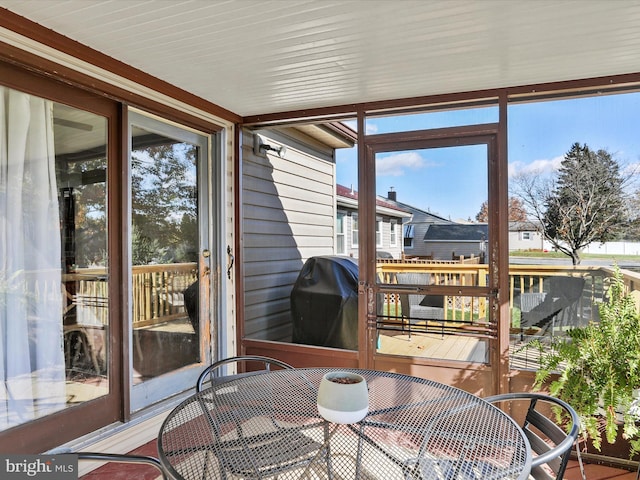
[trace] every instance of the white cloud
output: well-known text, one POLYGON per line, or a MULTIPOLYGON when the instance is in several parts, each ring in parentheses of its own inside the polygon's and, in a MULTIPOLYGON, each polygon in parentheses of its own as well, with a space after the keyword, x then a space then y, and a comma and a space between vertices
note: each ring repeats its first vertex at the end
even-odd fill
POLYGON ((429 162, 416 152, 404 152, 380 158, 376 162, 376 169, 377 175, 386 176, 404 176, 406 170, 417 170, 430 166, 429 162))
MULTIPOLYGON (((365 121, 366 127, 366 135, 370 135, 375 134, 378 132, 378 126, 374 124, 370 121, 365 121)), ((341 122, 343 123, 355 131, 357 131, 357 121, 355 120, 349 120, 341 122)))
POLYGON ((523 173, 526 174, 530 173, 547 174, 553 173, 559 169, 564 156, 558 156, 551 159, 540 159, 527 163, 520 161, 510 162, 508 168, 510 177, 523 173))

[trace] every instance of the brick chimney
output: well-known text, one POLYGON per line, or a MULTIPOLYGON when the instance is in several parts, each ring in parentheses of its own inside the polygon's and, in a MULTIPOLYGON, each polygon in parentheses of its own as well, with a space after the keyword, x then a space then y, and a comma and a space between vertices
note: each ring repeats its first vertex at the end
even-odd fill
POLYGON ((387 198, 390 200, 395 201, 397 201, 397 197, 396 196, 397 192, 394 191, 394 187, 390 187, 387 198))

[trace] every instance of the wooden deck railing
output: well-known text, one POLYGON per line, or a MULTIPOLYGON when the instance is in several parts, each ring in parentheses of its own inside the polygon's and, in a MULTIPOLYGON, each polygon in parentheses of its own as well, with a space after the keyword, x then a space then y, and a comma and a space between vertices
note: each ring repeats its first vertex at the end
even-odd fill
POLYGON ((141 266, 133 267, 133 322, 134 328, 141 327, 186 317, 183 291, 197 280, 197 265, 193 263, 141 266))
MULTIPOLYGON (((197 267, 195 263, 133 266, 133 323, 135 328, 157 324, 186 316, 183 291, 197 279, 197 267)), ((522 293, 544 292, 547 279, 554 276, 580 276, 586 280, 578 309, 582 323, 595 317, 598 303, 603 301, 605 289, 605 279, 614 273, 611 267, 586 267, 531 265, 510 265, 509 304, 511 308, 513 322, 519 322, 519 300, 522 293)), ((422 272, 430 274, 430 285, 438 286, 447 285, 486 286, 488 275, 487 264, 449 263, 413 260, 408 262, 378 263, 378 278, 383 284, 397 284, 396 275, 402 272, 422 272)), ((64 276, 67 298, 67 311, 74 306, 79 306, 99 322, 106 325, 108 321, 108 296, 105 268, 86 268, 64 276)), ((487 299, 483 297, 468 297, 446 296, 445 320, 459 321, 466 324, 486 324, 487 299)), ((392 321, 402 316, 399 294, 385 293, 385 305, 381 315, 386 316, 392 321)), ((640 307, 640 274, 623 270, 625 282, 640 307)))
MULTIPOLYGON (((551 277, 580 277, 584 279, 584 286, 575 308, 576 314, 574 319, 575 325, 583 325, 598 318, 598 304, 605 300, 605 278, 612 276, 613 267, 530 265, 510 265, 510 275, 509 302, 512 326, 516 328, 520 326, 520 299, 522 294, 548 291, 546 284, 551 277)), ((429 273, 430 286, 454 285, 475 286, 485 286, 488 275, 488 266, 484 264, 453 264, 431 263, 428 259, 419 262, 378 264, 378 277, 382 284, 397 284, 396 275, 403 272, 429 273)), ((445 320, 459 321, 474 324, 478 322, 485 326, 486 320, 487 297, 467 297, 445 296, 445 320)), ((386 293, 384 297, 385 306, 380 316, 388 318, 382 320, 383 327, 387 321, 390 325, 395 325, 402 316, 406 317, 407 313, 402 313, 400 294, 386 293)), ((623 271, 625 282, 630 292, 635 297, 640 312, 640 274, 628 271, 623 271)), ((472 329, 466 328, 458 333, 467 334, 476 334, 472 329)), ((491 332, 495 332, 495 328, 490 328, 491 332)))
MULTIPOLYGON (((381 283, 394 285, 399 283, 396 277, 400 273, 424 273, 429 274, 429 286, 450 286, 454 285, 475 286, 486 286, 489 266, 481 264, 468 264, 449 262, 435 262, 428 260, 414 261, 406 263, 378 264, 378 278, 381 283)), ((478 334, 491 336, 495 334, 486 321, 487 298, 482 297, 444 296, 443 301, 445 306, 443 312, 444 322, 451 328, 443 328, 443 322, 426 322, 423 327, 428 331, 437 331, 449 333, 478 334)), ((412 328, 419 331, 419 327, 412 327, 412 322, 404 322, 409 313, 402 311, 402 296, 411 293, 384 293, 384 305, 379 316, 378 326, 382 329, 412 328)))
MULTIPOLYGON (((138 328, 166 322, 186 316, 183 291, 197 279, 197 265, 193 262, 143 266, 132 267, 133 327, 138 328)), ((64 276, 64 280, 68 302, 66 309, 69 313, 72 307, 76 307, 77 315, 91 316, 93 322, 105 325, 108 323, 108 295, 105 268, 85 268, 64 276)))

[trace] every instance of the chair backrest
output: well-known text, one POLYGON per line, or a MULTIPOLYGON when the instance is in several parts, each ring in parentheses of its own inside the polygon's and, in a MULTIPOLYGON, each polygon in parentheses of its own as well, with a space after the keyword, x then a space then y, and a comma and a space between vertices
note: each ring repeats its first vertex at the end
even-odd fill
POLYGON ((250 355, 252 356, 237 356, 217 361, 207 367, 199 376, 196 383, 196 391, 199 392, 204 388, 205 384, 209 383, 213 385, 234 378, 262 373, 266 371, 270 371, 273 365, 282 369, 290 369, 294 367, 282 361, 272 358, 264 356, 250 355), (245 372, 232 375, 221 375, 220 371, 225 365, 234 364, 245 363, 245 372), (264 368, 250 371, 246 368, 247 363, 261 363, 264 368))
POLYGON ((546 292, 537 292, 533 293, 522 293, 520 296, 520 308, 521 312, 530 312, 534 308, 541 304, 545 300, 546 292))
POLYGON ((559 326, 575 326, 580 323, 579 306, 581 297, 582 297, 585 284, 585 279, 582 277, 572 277, 562 276, 549 278, 550 286, 549 296, 560 296, 566 305, 558 315, 557 322, 559 326))
POLYGON ((575 302, 582 296, 584 287, 586 283, 584 277, 555 276, 548 279, 549 287, 549 293, 552 297, 561 296, 565 297, 570 304, 575 302))
MULTIPOLYGON (((484 398, 490 403, 503 405, 507 402, 511 412, 521 412, 526 409, 523 422, 521 426, 529 441, 534 455, 532 462, 531 478, 549 480, 563 478, 572 448, 579 434, 580 423, 578 415, 570 405, 555 397, 539 393, 510 393, 484 398), (560 416, 557 415, 556 409, 560 409, 560 416), (558 418, 563 419, 558 423, 558 418)), ((521 420, 517 414, 513 417, 521 420)))
MULTIPOLYGON (((396 274, 396 279, 399 284, 420 285, 430 285, 430 273, 406 272, 396 274)), ((420 294, 401 294, 400 298, 402 313, 403 316, 408 317, 410 313, 410 305, 420 305, 425 296, 420 294)))
POLYGON ((156 469, 162 476, 163 480, 167 480, 168 477, 160 461, 156 457, 149 456, 126 454, 117 454, 93 452, 78 452, 74 453, 78 456, 78 460, 86 460, 102 462, 114 462, 132 464, 139 464, 148 465, 156 469))

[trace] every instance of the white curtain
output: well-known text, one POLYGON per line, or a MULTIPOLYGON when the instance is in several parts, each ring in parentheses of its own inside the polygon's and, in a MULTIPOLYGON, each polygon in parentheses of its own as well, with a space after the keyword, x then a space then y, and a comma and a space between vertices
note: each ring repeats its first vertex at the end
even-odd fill
POLYGON ((65 404, 65 377, 62 322, 61 264, 60 224, 55 169, 52 102, 0 86, 0 382, 0 431, 64 408, 65 404))

